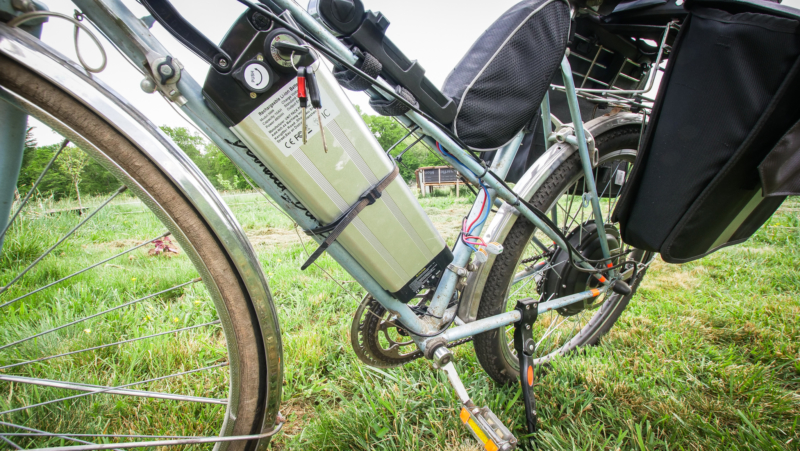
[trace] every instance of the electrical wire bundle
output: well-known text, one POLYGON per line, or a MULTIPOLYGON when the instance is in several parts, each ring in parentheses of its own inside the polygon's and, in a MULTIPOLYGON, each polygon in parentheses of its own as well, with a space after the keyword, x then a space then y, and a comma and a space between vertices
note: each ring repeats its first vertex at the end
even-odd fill
POLYGON ((473 235, 474 231, 479 229, 485 222, 488 217, 492 205, 490 195, 487 187, 476 174, 460 162, 443 148, 440 143, 436 142, 436 148, 443 156, 448 157, 457 163, 465 170, 473 174, 478 181, 481 189, 484 194, 484 198, 481 207, 480 214, 467 226, 468 217, 465 217, 462 222, 461 241, 475 252, 479 252, 477 246, 487 247, 487 243, 479 236, 473 235))

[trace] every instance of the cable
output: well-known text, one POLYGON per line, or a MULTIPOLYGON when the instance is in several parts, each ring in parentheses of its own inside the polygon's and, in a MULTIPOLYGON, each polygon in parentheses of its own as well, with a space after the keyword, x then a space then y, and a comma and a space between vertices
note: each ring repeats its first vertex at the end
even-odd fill
POLYGON ((33 11, 18 16, 7 23, 8 26, 13 28, 34 19, 44 17, 54 17, 63 19, 71 22, 75 26, 74 33, 74 42, 77 58, 86 71, 94 73, 99 73, 105 69, 107 62, 107 56, 101 43, 88 27, 87 28, 81 21, 84 15, 76 11, 76 16, 74 18, 62 13, 47 11, 33 11), (78 44, 78 36, 81 29, 85 31, 98 47, 102 56, 102 63, 97 67, 91 67, 86 63, 81 54, 78 44))
MULTIPOLYGON (((264 6, 254 3, 249 0, 236 0, 252 9, 256 10, 266 15, 279 24, 295 33, 302 39, 308 42, 310 46, 354 73, 358 76, 374 85, 379 86, 378 80, 371 77, 301 30, 283 19, 264 6)), ((577 255, 582 255, 567 240, 558 228, 545 214, 525 200, 521 198, 508 187, 503 180, 487 168, 484 173, 479 176, 473 172, 456 158, 447 152, 437 142, 437 147, 443 154, 448 155, 461 166, 476 176, 482 188, 487 189, 480 179, 490 174, 498 183, 512 193, 516 201, 515 207, 521 203, 527 207, 561 238, 569 248, 569 262, 577 270, 584 272, 596 274, 620 267, 619 265, 596 270, 590 270, 580 267, 575 263, 573 252, 577 255)), ((397 93, 390 90, 388 94, 405 106, 423 117, 435 125, 463 149, 471 150, 458 137, 453 135, 446 127, 424 112, 397 93)), ((616 255, 598 260, 583 259, 588 263, 600 263, 619 257, 616 255)), ((471 152, 468 153, 476 161, 482 164, 482 160, 471 152)))
MULTIPOLYGON (((300 38, 308 42, 310 46, 355 74, 359 77, 375 86, 380 86, 377 79, 373 78, 356 67, 318 41, 299 29, 298 27, 286 21, 264 6, 254 3, 249 0, 236 0, 239 2, 266 15, 279 24, 298 35, 300 38)), ((447 129, 444 125, 422 110, 408 101, 399 94, 393 90, 386 90, 381 87, 381 90, 385 91, 392 97, 406 107, 420 115, 432 123, 451 138, 461 147, 465 149, 470 149, 460 139, 447 129)), ((477 160, 479 159, 476 155, 471 155, 477 160)))

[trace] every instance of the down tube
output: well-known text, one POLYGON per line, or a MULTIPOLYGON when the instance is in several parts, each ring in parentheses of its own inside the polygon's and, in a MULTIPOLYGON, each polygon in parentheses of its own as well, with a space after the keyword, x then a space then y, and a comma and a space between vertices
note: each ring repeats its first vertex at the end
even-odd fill
MULTIPOLYGON (((200 86, 187 71, 183 71, 178 86, 187 101, 181 108, 197 126, 239 167, 243 170, 304 229, 313 229, 320 225, 313 218, 306 216, 301 204, 289 193, 280 187, 269 177, 271 173, 262 162, 247 155, 248 150, 231 145, 239 140, 208 108, 203 99, 200 86)), ((169 56, 169 53, 144 25, 127 7, 118 0, 103 0, 99 2, 92 0, 73 0, 89 18, 117 45, 118 49, 136 63, 140 71, 147 72, 140 62, 145 61, 144 55, 150 51, 169 56)), ((386 308, 397 315, 410 330, 423 333, 432 333, 432 327, 421 321, 408 306, 396 300, 371 277, 340 244, 334 242, 327 251, 348 273, 386 308)))

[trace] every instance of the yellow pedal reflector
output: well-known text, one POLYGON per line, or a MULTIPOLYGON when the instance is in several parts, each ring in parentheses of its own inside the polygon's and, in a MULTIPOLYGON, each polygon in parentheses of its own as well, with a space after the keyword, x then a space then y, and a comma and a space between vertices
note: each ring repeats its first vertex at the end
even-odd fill
POLYGON ((516 440, 510 432, 487 407, 480 409, 472 407, 472 411, 466 407, 462 407, 459 416, 461 420, 468 428, 472 434, 483 446, 486 451, 506 451, 514 449, 516 444, 516 440))
POLYGON ((468 421, 470 417, 469 411, 466 408, 462 407, 460 414, 460 418, 462 422, 466 424, 468 421))

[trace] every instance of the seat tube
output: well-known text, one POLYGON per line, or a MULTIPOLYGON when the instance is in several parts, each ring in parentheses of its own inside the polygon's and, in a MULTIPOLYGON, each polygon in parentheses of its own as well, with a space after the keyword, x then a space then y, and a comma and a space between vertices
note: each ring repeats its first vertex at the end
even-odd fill
POLYGON ((589 192, 592 207, 598 232, 599 239, 604 258, 610 258, 610 252, 605 232, 604 234, 599 232, 604 229, 604 222, 597 192, 594 176, 591 157, 589 154, 582 120, 570 64, 565 55, 561 64, 561 69, 569 108, 577 141, 580 158, 584 172, 584 179, 589 192))
MULTIPOLYGON (((15 192, 22 163, 28 115, 4 101, 0 101, 0 232, 6 229, 15 197, 15 192)), ((1 253, 5 236, 0 237, 0 251, 1 253)))

